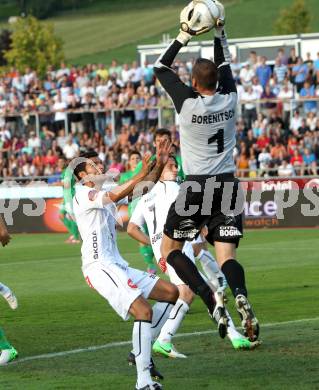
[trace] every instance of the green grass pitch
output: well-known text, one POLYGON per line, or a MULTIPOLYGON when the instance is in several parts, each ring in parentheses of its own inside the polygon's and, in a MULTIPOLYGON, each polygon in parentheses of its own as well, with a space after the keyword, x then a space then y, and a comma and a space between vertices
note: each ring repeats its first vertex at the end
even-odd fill
MULTIPOLYGON (((186 0, 91 0, 84 3, 82 7, 74 11, 67 11, 46 20, 54 23, 56 32, 65 42, 64 48, 67 61, 82 65, 84 64, 101 62, 109 64, 113 58, 117 58, 121 63, 134 60, 137 56, 136 46, 140 44, 152 44, 160 42, 164 33, 169 33, 172 38, 176 36, 179 28, 179 15, 182 7, 188 4, 186 0)), ((240 38, 273 35, 273 25, 279 14, 280 10, 291 5, 292 0, 222 0, 226 7, 227 25, 228 38, 240 38)), ((310 32, 318 32, 319 18, 319 0, 305 0, 306 4, 311 13, 310 32)), ((8 27, 6 23, 9 16, 18 14, 18 8, 12 4, 14 2, 8 2, 0 5, 0 27, 8 27)), ((208 34, 199 37, 199 39, 209 40, 212 35, 208 34)))
MULTIPOLYGON (((167 360, 157 356, 157 364, 165 376, 165 389, 235 389, 319 389, 319 309, 318 301, 319 281, 318 256, 319 239, 318 230, 274 230, 270 231, 249 231, 242 242, 238 256, 245 267, 251 300, 261 324, 261 337, 264 343, 259 349, 251 352, 235 352, 228 341, 219 339, 201 301, 197 298, 178 333, 213 331, 205 334, 176 338, 175 343, 178 349, 189 356, 187 360, 167 360)), ((80 247, 64 245, 65 235, 16 235, 8 247, 1 249, 0 266, 0 280, 12 287, 18 297, 20 306, 16 312, 11 311, 4 300, 0 301, 0 324, 5 330, 9 339, 20 352, 20 362, 0 368, 0 389, 40 389, 97 389, 120 390, 135 389, 135 370, 125 363, 130 345, 109 347, 53 357, 49 354, 97 346, 104 346, 113 342, 130 341, 133 322, 124 322, 114 314, 106 302, 85 284, 80 267, 80 247)), ((119 234, 119 245, 122 253, 132 266, 143 267, 136 245, 126 234, 119 234)), ((231 298, 228 306, 231 310, 234 302, 231 298)), ((238 316, 232 311, 234 320, 238 323, 238 316)))

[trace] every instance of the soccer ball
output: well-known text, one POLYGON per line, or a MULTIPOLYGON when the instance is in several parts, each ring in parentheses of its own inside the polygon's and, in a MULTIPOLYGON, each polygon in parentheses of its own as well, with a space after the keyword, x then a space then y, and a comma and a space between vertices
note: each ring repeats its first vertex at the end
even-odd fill
POLYGON ((209 31, 215 27, 222 27, 225 23, 224 19, 225 15, 224 9, 223 5, 219 2, 215 0, 194 0, 182 11, 181 18, 181 30, 187 32, 192 35, 199 35, 209 31))

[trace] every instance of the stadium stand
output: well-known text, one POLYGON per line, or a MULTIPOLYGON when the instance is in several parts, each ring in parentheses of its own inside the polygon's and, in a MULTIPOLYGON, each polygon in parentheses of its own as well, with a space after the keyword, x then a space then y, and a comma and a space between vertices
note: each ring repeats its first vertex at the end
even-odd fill
MULTIPOLYGON (((172 130, 174 144, 179 145, 178 124, 170 101, 154 78, 152 65, 146 63, 141 67, 136 63, 119 65, 115 59, 109 68, 102 64, 92 64, 82 67, 62 64, 58 70, 49 65, 45 79, 41 80, 31 68, 21 74, 15 68, 0 77, 0 175, 1 179, 47 177, 49 182, 58 180, 63 167, 60 157, 71 159, 77 156, 80 151, 90 147, 96 149, 107 167, 115 167, 121 171, 125 171, 130 150, 138 150, 142 154, 152 149, 152 135, 156 127, 165 125, 172 130)), ((234 152, 240 177, 318 175, 319 153, 319 117, 317 113, 319 97, 319 53, 315 61, 309 54, 305 60, 297 56, 293 48, 288 56, 280 49, 273 67, 267 64, 267 58, 253 51, 249 55, 246 62, 240 63, 234 58, 232 65, 233 74, 237 82, 239 99, 237 128, 238 134, 238 143, 234 152)), ((174 64, 175 69, 185 83, 191 84, 192 60, 184 62, 178 59, 174 64)))

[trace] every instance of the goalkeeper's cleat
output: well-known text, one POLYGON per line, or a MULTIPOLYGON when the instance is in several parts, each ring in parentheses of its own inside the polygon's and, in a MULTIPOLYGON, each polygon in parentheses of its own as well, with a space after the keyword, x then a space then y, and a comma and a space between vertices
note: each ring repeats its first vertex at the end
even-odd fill
POLYGON ((152 383, 147 385, 142 388, 140 388, 136 387, 135 390, 159 390, 163 389, 163 386, 160 384, 156 382, 154 382, 152 383))
POLYGON ((187 356, 178 352, 172 343, 161 343, 157 339, 153 345, 153 352, 160 354, 166 357, 173 358, 187 358, 187 356))
POLYGON ((241 318, 242 324, 244 331, 245 336, 249 338, 249 340, 253 342, 257 340, 259 336, 259 326, 257 318, 255 316, 251 306, 247 298, 243 295, 237 295, 235 299, 236 305, 237 310, 241 318))
MULTIPOLYGON (((150 367, 150 371, 151 377, 155 380, 164 380, 164 376, 158 371, 156 367, 153 359, 151 357, 150 367)), ((136 365, 135 356, 132 352, 130 352, 127 359, 129 365, 131 366, 136 365)))
POLYGON ((227 334, 228 320, 225 307, 224 294, 222 290, 219 290, 214 293, 215 302, 216 300, 216 305, 212 315, 209 310, 209 314, 213 320, 217 323, 219 335, 223 339, 225 338, 227 334))
POLYGON ((17 351, 14 347, 10 347, 12 348, 6 349, 1 351, 0 358, 0 366, 5 365, 14 360, 18 357, 18 353, 17 351))
POLYGON ((13 310, 17 309, 18 305, 18 302, 16 297, 12 291, 10 290, 5 294, 3 296, 6 300, 12 310, 13 310))
POLYGON ((256 348, 261 345, 261 343, 260 341, 256 341, 252 342, 249 340, 243 337, 241 338, 231 340, 233 346, 235 350, 252 350, 256 348))

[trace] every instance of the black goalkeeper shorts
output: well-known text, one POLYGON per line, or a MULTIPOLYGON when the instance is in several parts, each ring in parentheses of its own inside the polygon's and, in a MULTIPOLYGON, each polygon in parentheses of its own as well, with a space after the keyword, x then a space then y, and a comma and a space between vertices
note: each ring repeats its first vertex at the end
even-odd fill
POLYGON ((176 201, 170 207, 164 229, 164 233, 173 240, 180 241, 191 241, 197 237, 204 226, 208 227, 207 241, 214 246, 215 241, 233 243, 238 247, 240 239, 243 237, 243 221, 244 195, 239 180, 235 178, 233 174, 228 173, 215 176, 188 176, 182 185, 176 201))

